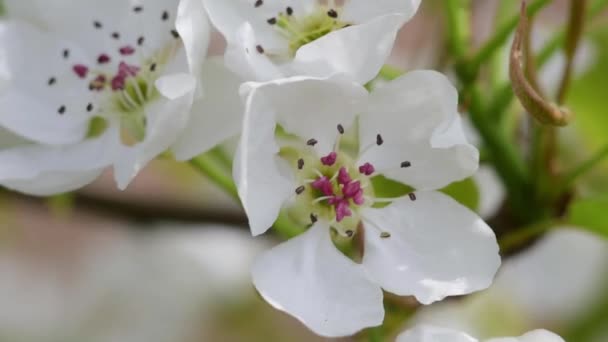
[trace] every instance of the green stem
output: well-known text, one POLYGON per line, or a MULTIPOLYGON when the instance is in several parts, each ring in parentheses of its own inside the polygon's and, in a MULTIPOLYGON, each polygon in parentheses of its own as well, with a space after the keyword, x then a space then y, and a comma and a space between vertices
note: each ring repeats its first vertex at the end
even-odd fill
POLYGON ((298 224, 294 222, 283 209, 279 215, 272 228, 277 232, 277 234, 281 237, 287 240, 297 236, 303 233, 304 229, 298 224))
POLYGON ((564 222, 553 220, 549 220, 536 223, 530 226, 525 227, 521 229, 518 229, 509 234, 502 237, 499 242, 500 250, 503 255, 507 254, 514 249, 521 246, 533 238, 539 236, 557 226, 565 224, 564 222))
POLYGON ((470 40, 470 20, 469 16, 470 2, 469 0, 446 0, 445 4, 447 20, 447 32, 450 50, 451 50, 453 55, 458 59, 464 57, 468 49, 470 40))
MULTIPOLYGON (((466 70, 468 78, 472 81, 476 76, 484 62, 493 56, 495 52, 499 50, 506 43, 518 24, 520 19, 520 14, 517 13, 498 29, 497 33, 485 43, 471 59, 467 66, 466 70)), ((552 1, 550 0, 535 0, 529 4, 527 10, 528 16, 533 16, 552 1)))
POLYGON ((384 336, 382 326, 377 327, 369 328, 367 332, 368 340, 370 342, 384 342, 384 336))
POLYGON ((589 159, 577 166, 572 170, 568 172, 563 176, 563 180, 561 184, 557 193, 558 195, 568 190, 574 183, 578 178, 584 175, 590 171, 606 158, 608 158, 608 144, 599 151, 589 159))
POLYGON ((190 161, 190 164, 199 171, 206 176, 217 185, 238 201, 239 201, 238 191, 232 179, 230 169, 226 167, 220 158, 216 154, 219 152, 212 151, 196 157, 190 161))
POLYGON ((401 76, 405 73, 404 71, 397 67, 386 64, 384 65, 383 65, 380 71, 378 76, 387 81, 391 81, 401 76))

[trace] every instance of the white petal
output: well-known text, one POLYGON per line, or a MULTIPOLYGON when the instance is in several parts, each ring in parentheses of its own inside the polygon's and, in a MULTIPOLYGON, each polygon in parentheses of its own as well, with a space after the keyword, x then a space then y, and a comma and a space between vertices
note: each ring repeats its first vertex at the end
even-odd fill
POLYGON ((281 70, 269 59, 267 55, 258 52, 259 39, 256 35, 257 33, 248 21, 240 26, 235 34, 235 38, 229 42, 227 49, 224 56, 225 58, 226 66, 246 80, 263 81, 268 81, 280 78, 285 76, 281 70))
POLYGON ((546 330, 537 330, 527 333, 520 337, 516 338, 498 338, 487 340, 487 342, 564 342, 564 339, 557 335, 553 333, 546 330))
POLYGON ((157 90, 161 93, 162 98, 145 108, 147 121, 145 138, 142 142, 131 147, 124 146, 114 165, 116 182, 120 189, 125 189, 138 172, 145 167, 147 163, 166 150, 178 139, 188 122, 196 85, 195 78, 187 74, 175 74, 162 77, 156 81, 157 90))
POLYGON ((51 2, 44 0, 10 0, 6 3, 9 16, 26 19, 77 43, 91 53, 93 58, 103 51, 107 53, 116 51, 117 46, 116 41, 110 37, 110 32, 117 32, 121 35, 120 41, 135 44, 141 35, 145 33, 145 48, 151 50, 165 47, 174 40, 170 32, 175 26, 178 9, 178 0, 149 0, 141 1, 107 0, 102 1, 92 0, 55 0, 51 2), (103 31, 94 29, 93 21, 99 21, 104 27, 103 31), (160 20, 165 10, 169 15, 168 20, 160 20), (136 14, 134 9, 138 4, 144 9, 136 14))
POLYGON ((532 319, 536 321, 547 322, 568 322, 574 320, 594 304, 597 297, 603 290, 604 270, 608 268, 608 243, 593 234, 576 229, 568 229, 564 228, 552 231, 532 248, 512 258, 505 262, 495 281, 493 288, 499 290, 532 319), (563 306, 565 302, 570 303, 567 307, 563 306))
POLYGON ((184 45, 191 73, 195 75, 200 75, 201 71, 201 67, 206 56, 210 40, 211 29, 202 0, 181 0, 179 4, 176 24, 176 28, 184 45))
POLYGON ((448 329, 425 325, 420 325, 399 335, 396 340, 396 342, 477 342, 478 340, 462 332, 448 329))
POLYGON ((374 91, 370 96, 370 106, 360 120, 361 148, 365 150, 359 161, 372 163, 379 171, 388 177, 405 183, 418 189, 429 190, 439 189, 453 182, 467 178, 477 170, 479 157, 477 149, 466 141, 462 127, 461 119, 457 111, 458 95, 456 90, 445 76, 433 71, 413 71, 374 91), (377 134, 381 134, 384 140, 384 146, 374 146, 377 134), (412 166, 408 168, 399 167, 403 161, 409 161, 412 166))
POLYGON ((342 19, 350 22, 363 23, 369 21, 374 18, 389 14, 399 14, 403 16, 405 21, 407 21, 414 16, 420 6, 421 0, 375 0, 371 2, 367 0, 348 0, 341 15, 342 19))
POLYGON ((490 218, 498 213, 499 210, 505 199, 505 194, 506 190, 499 177, 493 167, 489 166, 485 166, 481 165, 478 172, 474 174, 473 179, 475 182, 479 191, 479 205, 478 212, 482 218, 490 218))
POLYGON ((429 304, 449 296, 466 294, 487 288, 491 283, 500 264, 497 242, 493 231, 474 213, 451 198, 439 192, 417 192, 417 200, 413 201, 408 198, 403 198, 382 209, 365 209, 362 214, 366 231, 363 264, 370 274, 385 290, 400 295, 414 295, 422 304, 429 304), (391 233, 390 238, 380 238, 380 231, 391 233))
POLYGON ((30 145, 8 149, 0 151, 0 162, 3 166, 0 170, 0 184, 15 190, 36 195, 50 195, 74 190, 89 183, 97 177, 105 167, 111 164, 117 149, 118 136, 116 131, 110 130, 99 138, 87 140, 81 143, 59 147, 53 147, 38 145, 30 145))
POLYGON ((85 110, 90 98, 87 86, 65 65, 65 61, 59 55, 63 49, 68 48, 76 59, 82 57, 82 52, 76 47, 50 34, 43 33, 28 24, 17 22, 8 22, 0 25, 0 76, 3 82, 3 90, 0 94, 0 125, 23 137, 43 143, 54 144, 66 144, 78 142, 84 138, 88 129, 89 116, 85 110), (65 106, 66 111, 62 116, 58 111, 61 106, 65 106), (50 78, 56 78, 56 84, 49 86, 50 78))
POLYGON ((173 147, 175 157, 179 160, 188 160, 197 155, 207 151, 226 139, 237 135, 241 129, 244 110, 244 106, 239 95, 239 87, 242 81, 233 73, 226 69, 222 61, 216 59, 207 61, 202 65, 201 80, 203 91, 203 96, 194 102, 190 120, 187 127, 173 147))
POLYGON ((337 250, 331 241, 329 227, 318 222, 307 232, 282 244, 263 254, 256 260, 252 272, 254 284, 260 293, 271 305, 296 317, 317 334, 329 337, 351 335, 364 328, 379 325, 383 322, 384 313, 382 302, 382 293, 379 287, 368 280, 362 267, 346 257, 337 250))
POLYGON ((368 23, 352 26, 333 32, 302 47, 297 51, 294 61, 291 66, 296 74, 325 77, 338 72, 344 72, 361 84, 365 84, 375 78, 390 54, 398 31, 404 22, 404 17, 396 14, 379 17, 368 23))

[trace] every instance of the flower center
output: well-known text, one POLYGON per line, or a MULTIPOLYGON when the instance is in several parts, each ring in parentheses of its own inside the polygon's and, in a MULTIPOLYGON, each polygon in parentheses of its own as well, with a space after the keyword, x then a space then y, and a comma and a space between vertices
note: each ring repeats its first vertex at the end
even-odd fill
POLYGON ((280 34, 285 37, 288 43, 289 56, 293 58, 299 48, 320 38, 332 32, 349 26, 350 24, 340 20, 338 9, 328 7, 328 6, 319 4, 313 12, 307 14, 299 15, 290 7, 287 7, 285 11, 278 14, 278 15, 267 20, 269 24, 274 25, 280 34))
MULTIPOLYGON (((94 63, 84 63, 71 56, 69 49, 64 49, 60 57, 65 60, 73 75, 82 81, 82 86, 87 88, 90 97, 84 109, 91 117, 88 137, 96 137, 103 133, 108 126, 108 121, 120 121, 122 142, 128 146, 142 141, 145 137, 146 127, 146 105, 157 99, 159 95, 155 87, 154 83, 161 74, 164 68, 175 55, 180 46, 178 32, 172 29, 167 30, 168 43, 159 49, 147 46, 145 36, 139 36, 131 42, 126 42, 122 33, 115 31, 105 32, 105 26, 101 21, 93 20, 90 30, 103 34, 103 39, 111 42, 105 46, 116 46, 116 50, 103 52, 96 55, 94 63)), ((61 86, 62 80, 52 75, 47 81, 48 87, 61 86)), ((161 13, 149 13, 168 23, 171 14, 166 10, 161 13)), ((79 109, 69 108, 65 105, 60 105, 57 111, 59 115, 65 115, 79 109)), ((141 15, 145 12, 143 6, 137 6, 132 9, 133 15, 141 15)))
POLYGON ((344 130, 340 124, 338 129, 340 133, 333 151, 321 157, 315 150, 317 143, 316 139, 311 139, 306 142, 306 148, 283 147, 280 154, 294 166, 296 176, 300 185, 295 191, 296 199, 296 210, 303 215, 307 215, 313 223, 320 219, 330 223, 342 236, 352 237, 356 231, 360 220, 360 209, 374 205, 374 193, 371 181, 376 171, 373 165, 369 163, 358 164, 345 149, 340 149, 340 140, 344 130))

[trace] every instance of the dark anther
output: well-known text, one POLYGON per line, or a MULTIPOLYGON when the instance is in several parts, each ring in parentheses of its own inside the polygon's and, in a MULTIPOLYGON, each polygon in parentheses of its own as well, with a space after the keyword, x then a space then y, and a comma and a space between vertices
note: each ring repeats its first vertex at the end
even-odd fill
POLYGON ((94 23, 93 23, 95 28, 99 29, 102 28, 102 23, 98 21, 94 21, 94 23))
POLYGON ((63 114, 66 112, 66 108, 63 104, 60 108, 59 106, 58 113, 62 115, 63 114))
POLYGON ((299 170, 302 170, 304 166, 304 159, 299 159, 297 163, 298 163, 297 165, 299 170))
POLYGON ((400 166, 402 167, 400 168, 407 168, 411 167, 412 163, 411 165, 411 162, 407 161, 403 161, 405 162, 402 162, 400 166))
POLYGON ((299 186, 295 191, 297 195, 298 195, 302 194, 305 190, 305 186, 299 186))
POLYGON ((275 25, 277 23, 277 19, 275 17, 271 17, 273 18, 270 18, 267 20, 268 24, 273 25, 275 25))
POLYGON ((169 19, 169 12, 167 11, 163 11, 161 18, 164 22, 165 21, 169 19))
POLYGON ((261 45, 257 45, 256 47, 256 51, 261 54, 263 54, 265 50, 264 49, 261 45))
POLYGON ((263 5, 263 0, 258 0, 254 3, 254 7, 258 8, 259 7, 263 5))
POLYGON ((319 142, 315 139, 311 139, 307 141, 307 145, 310 146, 314 146, 319 142))
POLYGON ((384 239, 392 237, 391 236, 391 234, 387 232, 382 232, 380 235, 380 237, 384 239))
POLYGON ((111 38, 118 39, 120 38, 120 34, 117 32, 113 32, 111 36, 113 37, 111 38))
POLYGON ((293 13, 293 8, 291 7, 287 7, 286 10, 287 15, 291 16, 293 13))
POLYGON ((111 61, 109 56, 105 54, 102 54, 98 56, 98 60, 97 60, 99 64, 105 64, 111 61))
POLYGON ((86 108, 88 112, 91 112, 93 109, 93 105, 94 104, 90 103, 86 106, 88 107, 86 108))
POLYGON ((157 64, 156 63, 152 63, 150 66, 150 71, 153 72, 156 70, 157 66, 157 64))
POLYGON ((63 56, 65 59, 69 58, 70 52, 68 49, 64 49, 63 52, 63 56))
POLYGON ((51 86, 55 84, 56 83, 56 79, 55 77, 51 77, 50 79, 49 77, 48 84, 50 86, 51 86))
POLYGON ((413 193, 409 193, 408 195, 411 201, 416 201, 417 198, 415 193, 411 192, 413 193))
POLYGON ((376 144, 379 146, 383 145, 384 141, 382 136, 379 134, 377 134, 376 140, 376 144))
POLYGON ((338 13, 334 9, 330 9, 327 13, 328 16, 332 18, 336 18, 338 17, 338 13))
POLYGON ((354 231, 352 230, 348 230, 345 232, 348 237, 351 238, 354 236, 354 231))
POLYGON ((133 11, 136 13, 138 13, 142 11, 143 9, 143 7, 141 6, 137 6, 133 8, 133 11))
POLYGON ((142 36, 138 38, 137 43, 139 46, 143 45, 143 44, 145 40, 146 39, 142 36))
POLYGON ((176 39, 180 38, 180 36, 177 30, 174 29, 172 30, 171 31, 172 36, 176 39))
POLYGON ((318 221, 318 217, 314 214, 311 213, 310 215, 310 219, 313 224, 317 222, 318 221))
POLYGON ((344 127, 340 124, 338 124, 337 127, 337 129, 340 134, 344 134, 345 132, 344 127))

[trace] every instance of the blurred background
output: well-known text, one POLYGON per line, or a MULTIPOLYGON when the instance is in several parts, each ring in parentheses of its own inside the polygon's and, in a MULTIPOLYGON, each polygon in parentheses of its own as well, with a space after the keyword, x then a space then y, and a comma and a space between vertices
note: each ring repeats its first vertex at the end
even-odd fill
MULTIPOLYGON (((76 193, 48 198, 32 198, 0 189, 0 342, 115 342, 288 341, 327 341, 314 335, 294 319, 273 309, 259 298, 249 280, 249 266, 257 253, 280 241, 271 234, 262 238, 251 238, 240 206, 186 164, 179 164, 170 160, 160 160, 153 163, 123 192, 116 190, 110 173, 76 193)), ((397 332, 413 324, 422 322, 461 329, 481 338, 505 335, 517 335, 535 328, 551 329, 573 342, 608 342, 608 240, 573 227, 563 227, 545 235, 535 243, 505 258, 504 265, 493 288, 481 293, 420 308, 409 298, 386 297, 387 323, 397 332)), ((568 103, 580 116, 562 134, 562 163, 568 163, 581 159, 608 143, 608 12, 587 29, 568 103)), ((390 63, 406 70, 426 68, 451 73, 444 32, 445 19, 441 0, 424 0, 420 13, 403 28, 390 63)), ((458 198, 490 220, 501 205, 503 190, 490 168, 483 168, 458 198)), ((512 0, 476 0, 474 8, 474 41, 481 44, 493 30, 499 10, 515 14, 519 2, 512 0)), ((563 26, 568 18, 568 1, 557 0, 541 12, 535 23, 534 39, 541 41, 563 26)), ((608 210, 608 162, 582 180, 581 195, 604 198, 608 210)), ((556 86, 564 56, 556 56, 541 72, 540 79, 548 90, 556 86)), ((220 36, 215 34, 211 54, 221 55, 224 44, 220 36)), ((230 141, 223 147, 231 152, 235 143, 230 141)), ((505 51, 504 78, 507 73, 507 55, 505 51)), ((357 337, 350 337, 342 341, 358 341, 357 337)), ((0 140, 8 133, 0 131, 0 140)), ((605 222, 608 231, 608 211, 605 222)))

